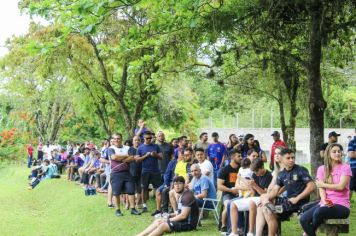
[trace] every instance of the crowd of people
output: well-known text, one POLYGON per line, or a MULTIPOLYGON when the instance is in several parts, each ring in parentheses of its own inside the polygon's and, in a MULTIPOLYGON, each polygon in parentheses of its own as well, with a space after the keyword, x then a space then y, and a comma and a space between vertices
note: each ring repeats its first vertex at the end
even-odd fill
POLYGON ((139 121, 134 137, 124 141, 122 134, 116 133, 98 147, 92 142, 74 144, 70 143, 65 147, 48 143, 38 145, 38 157, 34 158, 34 147, 28 146, 28 167, 32 168, 30 189, 36 187, 41 180, 55 178, 65 173, 69 181, 75 181, 84 187, 94 185, 98 192, 107 193, 107 207, 114 208, 116 217, 123 217, 122 207, 129 209, 132 215, 140 215, 149 211, 147 203, 150 191, 155 191, 155 209, 150 209, 154 222, 138 235, 161 235, 165 233, 195 230, 200 223, 200 208, 214 209, 218 200, 222 206, 219 229, 222 234, 231 236, 242 235, 276 235, 278 230, 278 222, 288 219, 293 213, 298 212, 309 202, 311 193, 317 188, 321 199, 301 214, 300 223, 304 231, 304 235, 313 236, 323 220, 331 218, 347 218, 350 213, 350 199, 352 191, 356 191, 356 141, 355 135, 348 145, 347 155, 349 163, 343 162, 343 148, 337 141, 338 134, 332 131, 329 135, 329 141, 321 147, 320 157, 325 164, 318 168, 315 182, 305 167, 296 164, 295 152, 282 141, 278 131, 274 131, 271 135, 274 141, 270 151, 271 155, 269 159, 252 133, 240 136, 231 133, 227 144, 220 142, 218 132, 211 133, 212 143, 208 143, 208 132, 201 133, 198 141, 194 144, 184 135, 167 142, 163 131, 155 133, 147 127, 143 119, 139 121))

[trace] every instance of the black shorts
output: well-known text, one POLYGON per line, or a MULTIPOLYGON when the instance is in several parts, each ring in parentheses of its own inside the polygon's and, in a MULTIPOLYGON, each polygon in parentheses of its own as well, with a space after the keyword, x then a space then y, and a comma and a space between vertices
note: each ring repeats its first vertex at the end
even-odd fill
POLYGON ((134 185, 135 189, 135 193, 141 194, 142 190, 141 183, 141 177, 133 177, 134 185))
POLYGON ((167 222, 169 226, 171 231, 173 232, 177 232, 190 231, 194 230, 196 226, 194 226, 191 224, 187 222, 183 221, 184 222, 178 221, 173 221, 167 220, 167 222))
POLYGON ((161 186, 162 182, 161 175, 158 171, 158 173, 144 172, 146 173, 142 173, 141 178, 141 185, 143 190, 147 190, 150 183, 154 186, 153 187, 157 189, 157 188, 161 186))
POLYGON ((354 169, 350 169, 352 170, 352 174, 353 176, 351 177, 350 184, 350 191, 356 191, 356 168, 352 168, 354 169))
POLYGON ((134 195, 135 193, 134 183, 132 177, 129 173, 130 172, 113 172, 115 173, 111 173, 110 181, 111 183, 113 194, 114 196, 118 196, 124 193, 131 195, 134 195))

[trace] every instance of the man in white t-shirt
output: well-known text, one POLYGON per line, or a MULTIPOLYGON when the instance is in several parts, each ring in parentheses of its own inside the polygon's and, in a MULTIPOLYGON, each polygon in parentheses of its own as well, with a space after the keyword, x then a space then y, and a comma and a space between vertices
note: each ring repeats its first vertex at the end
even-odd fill
POLYGON ((46 145, 44 145, 42 149, 44 157, 44 159, 49 159, 53 158, 51 156, 51 151, 52 151, 51 147, 50 142, 47 142, 46 145))
POLYGON ((214 179, 214 175, 213 170, 214 172, 213 166, 210 161, 206 159, 206 156, 203 148, 197 148, 195 151, 195 156, 198 161, 199 161, 199 165, 203 175, 207 176, 213 183, 214 179))
POLYGON ((111 167, 111 174, 110 178, 115 204, 116 210, 115 215, 119 217, 123 215, 120 209, 120 194, 128 194, 129 205, 130 205, 132 215, 141 215, 135 208, 135 194, 134 181, 129 171, 130 167, 129 166, 130 162, 134 161, 134 157, 128 155, 129 146, 122 145, 122 134, 118 133, 112 134, 113 145, 108 148, 108 154, 110 159, 111 167))

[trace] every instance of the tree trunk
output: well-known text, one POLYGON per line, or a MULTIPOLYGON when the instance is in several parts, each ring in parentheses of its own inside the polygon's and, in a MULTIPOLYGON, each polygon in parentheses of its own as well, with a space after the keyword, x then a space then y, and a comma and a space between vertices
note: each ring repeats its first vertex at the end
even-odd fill
POLYGON ((308 69, 309 75, 308 85, 309 89, 309 105, 310 127, 310 145, 311 167, 311 173, 314 177, 317 169, 322 163, 321 159, 319 155, 319 151, 320 147, 323 142, 324 132, 324 111, 326 107, 326 103, 323 97, 321 84, 321 80, 320 67, 322 55, 321 56, 322 50, 321 40, 322 31, 321 33, 322 20, 323 2, 320 0, 315 0, 311 2, 310 13, 311 20, 310 25, 310 60, 308 69))
POLYGON ((288 97, 290 109, 289 124, 286 128, 286 132, 289 139, 285 140, 285 141, 288 147, 295 151, 296 151, 295 133, 296 123, 296 118, 298 113, 297 104, 296 105, 297 99, 297 93, 299 86, 299 77, 298 73, 290 70, 291 66, 285 65, 284 69, 283 80, 286 90, 288 97))
POLYGON ((283 98, 283 94, 281 88, 279 88, 278 91, 278 102, 280 117, 281 130, 282 132, 283 141, 287 143, 289 138, 288 136, 286 123, 285 120, 285 112, 283 98))

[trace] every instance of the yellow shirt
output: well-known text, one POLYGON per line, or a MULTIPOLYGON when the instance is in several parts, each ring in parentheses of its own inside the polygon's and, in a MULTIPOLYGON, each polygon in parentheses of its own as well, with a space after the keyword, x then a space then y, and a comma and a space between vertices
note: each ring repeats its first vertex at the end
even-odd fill
POLYGON ((184 177, 184 178, 187 184, 188 179, 187 168, 187 162, 185 162, 182 160, 177 163, 175 168, 175 172, 174 172, 176 176, 180 176, 184 177))

